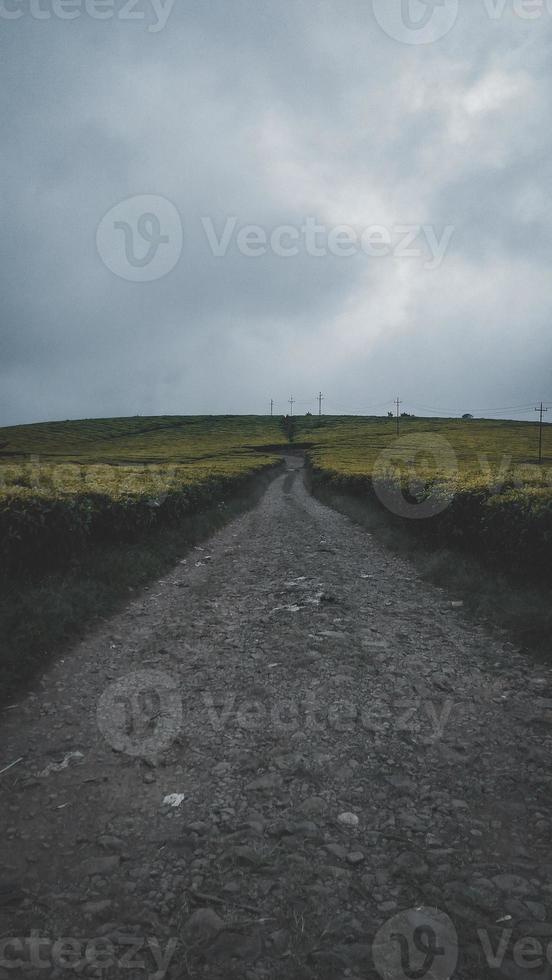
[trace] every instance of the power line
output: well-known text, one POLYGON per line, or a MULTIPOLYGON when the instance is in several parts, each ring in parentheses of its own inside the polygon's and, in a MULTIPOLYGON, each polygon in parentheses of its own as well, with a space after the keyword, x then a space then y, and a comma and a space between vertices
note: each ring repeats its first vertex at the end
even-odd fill
POLYGON ((394 400, 388 400, 384 402, 358 408, 350 408, 350 406, 345 406, 332 402, 333 407, 338 409, 349 415, 360 415, 370 413, 372 410, 380 408, 387 408, 390 406, 395 404, 394 400))
MULTIPOLYGON (((531 402, 523 405, 488 408, 476 408, 472 409, 472 413, 476 414, 487 415, 497 414, 510 411, 516 411, 522 413, 533 411, 534 406, 531 402)), ((452 410, 450 409, 438 408, 434 406, 420 405, 412 406, 418 410, 434 412, 443 416, 451 416, 461 414, 457 408, 452 410)))

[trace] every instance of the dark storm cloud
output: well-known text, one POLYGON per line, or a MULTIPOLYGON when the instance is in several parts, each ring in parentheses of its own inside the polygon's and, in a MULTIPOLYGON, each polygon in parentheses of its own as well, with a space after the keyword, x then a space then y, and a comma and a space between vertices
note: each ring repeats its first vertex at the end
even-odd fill
POLYGON ((549 395, 551 287, 549 273, 550 179, 548 113, 552 16, 547 12, 535 23, 515 17, 511 3, 493 20, 483 0, 464 5, 450 34, 435 43, 412 48, 386 35, 375 21, 371 3, 304 0, 276 4, 262 0, 176 2, 162 31, 148 31, 156 22, 151 3, 141 2, 144 20, 96 20, 82 12, 76 20, 37 20, 24 2, 19 20, 1 20, 3 145, 0 261, 5 295, 0 370, 0 421, 5 424, 44 418, 163 412, 264 411, 271 396, 284 408, 289 393, 307 400, 322 386, 328 395, 327 409, 351 410, 391 399, 399 389, 412 401, 444 408, 519 404, 549 395), (98 224, 109 209, 133 195, 161 195, 177 207, 184 229, 182 254, 168 275, 151 282, 126 282, 102 263, 95 244, 98 224), (309 216, 328 229, 347 224, 359 235, 368 225, 384 225, 396 245, 399 225, 427 225, 439 241, 448 225, 455 228, 442 263, 427 269, 427 239, 421 256, 310 255, 301 230, 309 216), (235 238, 245 225, 258 225, 267 235, 283 224, 299 231, 298 255, 246 256, 235 238), (224 255, 214 256, 202 219, 208 219, 219 235, 233 217, 237 225, 224 255))

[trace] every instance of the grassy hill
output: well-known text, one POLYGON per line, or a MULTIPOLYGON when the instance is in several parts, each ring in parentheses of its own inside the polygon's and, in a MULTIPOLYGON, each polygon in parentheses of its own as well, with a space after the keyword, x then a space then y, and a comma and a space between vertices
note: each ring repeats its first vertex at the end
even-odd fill
POLYGON ((280 445, 286 442, 278 419, 259 416, 173 416, 141 417, 50 422, 0 428, 0 464, 27 460, 31 454, 38 455, 43 462, 57 462, 104 463, 113 464, 155 462, 189 462, 201 458, 227 457, 237 452, 246 454, 265 445, 280 445))
MULTIPOLYGON (((402 463, 405 468, 415 462, 417 474, 434 480, 438 476, 459 481, 460 486, 486 486, 491 482, 518 482, 522 487, 552 485, 552 425, 545 427, 544 450, 544 466, 538 466, 538 426, 534 423, 503 420, 471 420, 404 417, 400 421, 400 451, 390 454, 396 467, 402 463), (453 453, 446 452, 446 443, 453 453), (451 462, 455 462, 457 467, 451 468, 451 462)), ((371 476, 375 465, 385 451, 397 446, 396 419, 334 416, 320 418, 299 418, 295 420, 296 441, 306 445, 313 465, 322 470, 350 477, 371 476)))

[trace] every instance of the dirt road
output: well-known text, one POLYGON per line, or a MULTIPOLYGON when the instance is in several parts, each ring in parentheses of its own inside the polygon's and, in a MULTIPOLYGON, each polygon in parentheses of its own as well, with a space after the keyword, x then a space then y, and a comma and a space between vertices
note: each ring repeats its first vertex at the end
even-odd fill
POLYGON ((0 777, 4 827, 0 839, 0 977, 200 977, 248 980, 266 978, 427 977, 550 977, 545 945, 552 940, 551 812, 552 673, 519 654, 508 641, 469 621, 446 593, 422 582, 408 563, 378 547, 367 533, 309 496, 303 485, 300 460, 291 457, 256 508, 221 531, 51 668, 30 696, 4 713, 1 729, 0 769, 23 757, 0 777), (539 970, 524 971, 515 941, 531 936, 543 949, 539 970), (492 974, 488 959, 511 929, 498 973, 492 974))

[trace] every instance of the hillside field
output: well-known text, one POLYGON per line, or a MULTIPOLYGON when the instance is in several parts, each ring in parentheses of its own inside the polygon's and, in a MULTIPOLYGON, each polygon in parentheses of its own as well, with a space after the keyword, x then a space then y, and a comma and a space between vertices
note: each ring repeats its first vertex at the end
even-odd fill
MULTIPOLYGON (((225 498, 225 494, 278 463, 278 449, 289 444, 281 419, 260 416, 202 417, 110 419, 45 423, 0 429, 0 553, 4 574, 43 568, 81 551, 93 540, 129 540, 141 529, 169 523, 225 498)), ((293 419, 293 442, 306 450, 314 487, 373 498, 396 518, 412 519, 428 534, 455 541, 491 558, 549 575, 552 534, 552 426, 545 426, 543 465, 538 465, 538 425, 514 421, 402 418, 398 439, 395 419, 368 417, 302 417, 293 419)))

